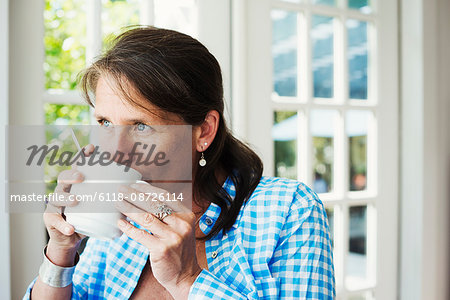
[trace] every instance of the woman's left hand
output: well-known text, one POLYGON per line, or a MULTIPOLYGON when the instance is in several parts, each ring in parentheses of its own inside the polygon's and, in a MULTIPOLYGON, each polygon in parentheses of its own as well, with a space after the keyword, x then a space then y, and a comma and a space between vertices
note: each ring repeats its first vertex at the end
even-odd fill
POLYGON ((155 201, 132 201, 128 199, 139 199, 133 197, 143 193, 154 193, 167 195, 167 191, 148 184, 142 184, 127 186, 120 186, 119 192, 123 194, 125 199, 116 203, 116 208, 125 215, 151 232, 152 234, 140 229, 123 219, 118 221, 118 226, 127 236, 148 248, 150 253, 150 263, 153 274, 160 284, 166 288, 175 299, 187 299, 190 288, 202 270, 197 262, 195 238, 195 214, 179 202, 155 201), (173 212, 161 221, 153 213, 157 212, 157 207, 164 204, 173 209, 173 212), (133 193, 137 195, 130 197, 133 193))

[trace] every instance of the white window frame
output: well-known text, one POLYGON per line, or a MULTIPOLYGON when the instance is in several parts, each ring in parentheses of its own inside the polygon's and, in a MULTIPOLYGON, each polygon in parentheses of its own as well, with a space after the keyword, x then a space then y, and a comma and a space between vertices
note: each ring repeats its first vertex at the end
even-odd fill
MULTIPOLYGON (((8 32, 9 28, 8 24, 9 22, 8 13, 9 9, 8 0, 0 0, 0 66, 5 66, 0 69, 0 142, 3 146, 0 150, 0 166, 6 166, 6 145, 4 142, 6 138, 5 134, 6 132, 5 128, 8 123, 8 88, 9 82, 8 69, 8 40, 9 36, 8 32)), ((5 212, 6 202, 6 172, 3 170, 0 175, 0 256, 0 298, 5 299, 11 299, 10 260, 10 225, 9 214, 5 212)))
MULTIPOLYGON (((376 98, 378 103, 360 103, 359 108, 368 109, 376 115, 378 129, 373 132, 371 142, 370 133, 368 143, 378 143, 376 149, 378 160, 369 152, 368 157, 368 164, 372 164, 373 177, 377 190, 367 194, 359 193, 359 198, 354 198, 357 194, 350 193, 345 197, 335 199, 324 193, 320 196, 325 205, 341 204, 344 208, 349 205, 368 204, 367 218, 368 226, 368 242, 367 246, 368 268, 375 270, 374 291, 376 299, 392 299, 396 297, 397 289, 397 253, 398 241, 397 237, 398 219, 397 213, 398 199, 398 168, 397 164, 398 154, 398 89, 397 24, 397 1, 377 0, 376 13, 370 16, 363 16, 357 12, 343 11, 327 7, 312 6, 306 3, 298 4, 267 0, 249 0, 244 4, 233 1, 233 12, 238 21, 233 20, 233 60, 247 62, 244 67, 240 66, 240 71, 234 72, 233 88, 233 112, 245 111, 236 115, 236 123, 244 128, 238 133, 256 147, 265 162, 265 175, 273 175, 273 142, 270 135, 272 124, 272 114, 274 106, 271 100, 272 88, 271 26, 270 11, 272 7, 291 9, 303 8, 328 15, 333 13, 338 17, 344 13, 349 14, 352 18, 368 20, 376 24, 376 36, 368 37, 377 39, 377 48, 368 50, 370 54, 377 53, 372 59, 372 78, 378 87, 373 89, 373 83, 369 83, 369 97, 376 98), (245 48, 238 42, 243 40, 247 41, 245 48), (248 103, 237 100, 248 98, 248 103)), ((344 299, 348 295, 373 289, 368 288, 350 292, 344 289, 344 277, 342 273, 348 246, 348 235, 344 228, 348 228, 348 218, 345 208, 344 213, 335 217, 335 261, 338 297, 344 299)), ((285 103, 275 106, 293 110, 307 110, 311 108, 329 108, 344 111, 349 108, 358 109, 358 106, 350 106, 345 102, 321 105, 310 103, 285 103)), ((348 164, 345 157, 334 166, 342 168, 344 177, 348 177, 348 164)), ((303 152, 304 158, 299 157, 298 164, 310 164, 310 154, 303 152)), ((311 184, 311 175, 301 174, 307 183, 311 184)), ((348 146, 335 144, 343 154, 348 146)), ((299 127, 307 135, 307 121, 299 127)), ((336 45, 340 51, 345 51, 345 45, 336 45)), ((346 2, 339 0, 338 6, 343 8, 346 2)), ((344 178, 339 186, 349 186, 343 184, 349 180, 344 178)), ((304 30, 297 33, 301 35, 310 34, 304 30)), ((335 65, 335 68, 345 68, 345 65, 335 65)), ((307 82, 304 86, 311 88, 311 83, 307 82)), ((303 151, 309 151, 304 146, 303 151)))

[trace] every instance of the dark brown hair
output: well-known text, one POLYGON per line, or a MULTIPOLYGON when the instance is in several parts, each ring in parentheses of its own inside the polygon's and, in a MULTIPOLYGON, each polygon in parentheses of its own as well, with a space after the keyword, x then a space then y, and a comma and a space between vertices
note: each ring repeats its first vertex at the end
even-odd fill
MULTIPOLYGON (((187 123, 194 126, 202 125, 209 110, 216 110, 220 116, 218 131, 213 142, 204 153, 207 163, 205 167, 200 167, 194 175, 194 199, 207 199, 221 207, 221 213, 213 228, 204 239, 209 239, 223 229, 228 230, 235 222, 241 207, 248 199, 260 181, 263 168, 262 162, 255 152, 233 136, 227 127, 223 115, 224 111, 223 86, 220 66, 214 56, 197 40, 187 35, 172 30, 140 26, 124 32, 115 39, 112 47, 81 74, 80 84, 84 97, 90 105, 95 106, 90 94, 94 92, 100 76, 106 75, 114 80, 127 100, 135 103, 126 88, 131 85, 133 89, 154 105, 164 111, 177 114, 187 123), (219 183, 215 175, 216 170, 223 170, 232 180, 236 189, 236 194, 233 200, 219 183)), ((202 203, 197 203, 203 207, 202 203)))

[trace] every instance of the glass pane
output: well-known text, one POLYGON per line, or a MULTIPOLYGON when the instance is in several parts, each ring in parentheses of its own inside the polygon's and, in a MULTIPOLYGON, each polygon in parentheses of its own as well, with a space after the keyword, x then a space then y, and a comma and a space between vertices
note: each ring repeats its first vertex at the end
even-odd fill
POLYGON ((368 14, 372 12, 372 9, 370 5, 372 1, 370 0, 348 0, 348 4, 349 8, 353 9, 357 9, 361 11, 363 13, 368 14))
POLYGON ((346 117, 346 130, 348 138, 349 152, 349 180, 350 184, 349 189, 351 191, 359 191, 367 189, 367 139, 368 125, 370 114, 370 112, 364 111, 348 111, 346 117))
POLYGON ((76 88, 76 79, 78 72, 85 67, 86 27, 86 13, 85 9, 86 5, 85 0, 46 0, 44 14, 44 39, 45 55, 43 68, 45 75, 45 89, 55 89, 72 90, 76 88))
POLYGON ((334 142, 334 121, 337 115, 336 111, 326 110, 312 110, 310 116, 310 125, 313 148, 313 175, 314 181, 313 188, 316 193, 325 193, 333 191, 333 172, 334 150, 333 144, 334 142))
POLYGON ((328 207, 330 208, 326 208, 326 213, 327 215, 330 232, 330 236, 333 248, 334 246, 334 207, 328 207))
POLYGON ((336 5, 336 1, 334 0, 313 0, 312 2, 313 4, 328 5, 334 6, 336 5))
MULTIPOLYGON (((61 151, 58 151, 59 155, 65 151, 77 151, 71 137, 67 133, 67 128, 65 125, 88 125, 90 117, 88 105, 73 105, 53 104, 47 103, 44 105, 45 119, 45 124, 50 125, 62 125, 64 126, 50 126, 46 128, 46 140, 48 145, 56 144, 60 147, 61 151)), ((47 194, 53 191, 56 186, 56 180, 59 173, 67 167, 58 164, 50 166, 48 163, 48 157, 46 157, 46 163, 44 167, 47 194)), ((73 128, 79 141, 81 146, 88 144, 88 138, 83 126, 74 126, 73 128)))
POLYGON ((346 284, 349 289, 355 289, 361 287, 366 279, 367 269, 367 214, 366 216, 367 206, 355 206, 349 208, 349 251, 347 261, 346 284))
POLYGON ((367 76, 368 72, 368 49, 367 26, 367 22, 355 20, 347 20, 346 24, 348 32, 348 56, 349 78, 349 99, 367 99, 368 84, 368 80, 367 76))
POLYGON ((333 56, 333 18, 321 16, 313 16, 312 21, 311 37, 312 47, 312 64, 314 91, 313 93, 314 97, 329 98, 333 98, 333 73, 334 69, 333 56))
POLYGON ((197 0, 154 0, 154 22, 155 26, 179 31, 194 37, 198 36, 197 9, 197 0))
POLYGON ((271 14, 272 22, 272 46, 273 68, 273 86, 274 92, 280 96, 297 96, 297 53, 298 49, 297 34, 297 14, 294 12, 289 12, 281 10, 272 10, 271 14))
POLYGON ((102 12, 101 16, 102 20, 102 32, 103 40, 107 43, 109 42, 122 31, 124 26, 133 25, 139 24, 139 0, 102 0, 102 12))
POLYGON ((296 111, 274 111, 274 124, 272 130, 272 137, 274 141, 275 168, 274 172, 276 177, 283 177, 293 179, 297 179, 297 125, 298 123, 296 111))

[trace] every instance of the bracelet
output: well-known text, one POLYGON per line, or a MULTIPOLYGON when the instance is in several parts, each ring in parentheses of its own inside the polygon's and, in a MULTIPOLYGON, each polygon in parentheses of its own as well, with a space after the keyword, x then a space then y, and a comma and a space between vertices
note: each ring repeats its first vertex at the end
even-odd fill
POLYGON ((43 251, 43 262, 40 267, 39 271, 39 275, 42 282, 50 286, 55 287, 66 287, 72 283, 72 276, 74 272, 75 267, 79 260, 79 255, 76 251, 75 265, 71 267, 63 267, 56 265, 49 260, 46 254, 47 244, 43 251))

